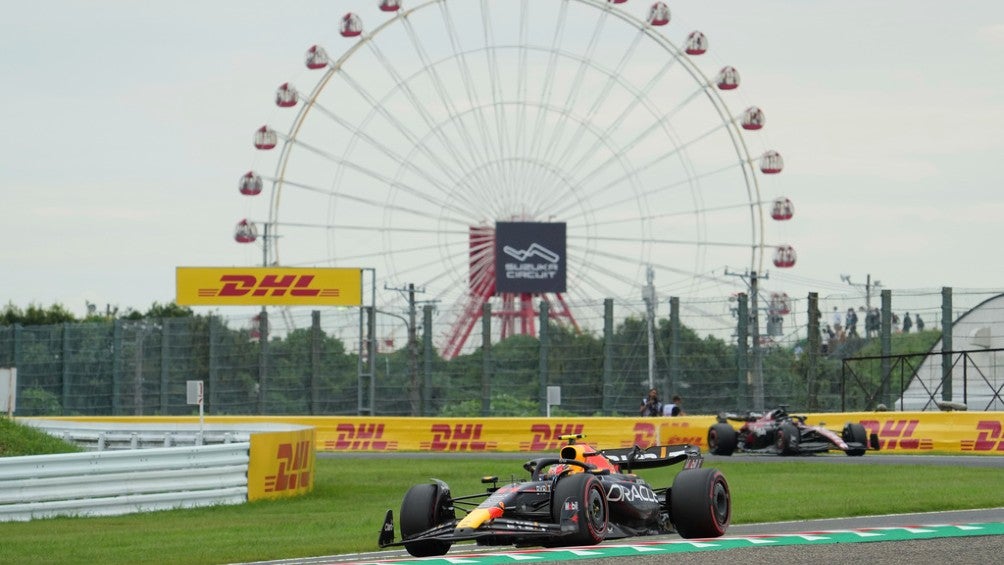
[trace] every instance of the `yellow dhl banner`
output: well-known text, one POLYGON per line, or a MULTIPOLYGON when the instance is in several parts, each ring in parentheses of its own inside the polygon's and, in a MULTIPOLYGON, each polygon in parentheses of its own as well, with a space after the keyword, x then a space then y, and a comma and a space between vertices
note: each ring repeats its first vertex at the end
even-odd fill
MULTIPOLYGON (((688 443, 707 449, 707 430, 717 421, 713 415, 668 418, 602 417, 473 418, 366 416, 205 416, 205 422, 218 424, 266 422, 292 424, 315 428, 314 451, 326 452, 556 452, 566 442, 560 439, 565 434, 585 434, 585 442, 600 449, 624 447, 688 443)), ((1004 412, 854 412, 807 414, 806 423, 840 431, 846 422, 860 423, 868 432, 877 434, 881 453, 909 454, 956 453, 971 455, 1004 456, 1004 412)), ((46 417, 52 420, 126 422, 198 422, 198 416, 154 417, 46 417)))
POLYGON ((190 267, 176 267, 176 302, 180 305, 250 305, 359 306, 362 300, 361 281, 361 269, 342 268, 249 268, 190 267))

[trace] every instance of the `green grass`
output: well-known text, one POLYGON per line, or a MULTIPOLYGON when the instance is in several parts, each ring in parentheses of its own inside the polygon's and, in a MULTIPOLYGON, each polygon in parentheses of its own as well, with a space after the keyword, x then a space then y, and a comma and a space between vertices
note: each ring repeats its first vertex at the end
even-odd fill
MULTIPOLYGON (((0 524, 0 563, 192 564, 213 564, 335 554, 377 550, 376 538, 386 509, 398 510, 402 496, 411 485, 435 476, 448 482, 456 495, 482 492, 481 475, 525 478, 520 459, 386 459, 338 457, 318 459, 315 490, 304 497, 239 505, 100 518, 62 518, 0 524)), ((1004 506, 1004 495, 999 468, 962 468, 949 466, 899 465, 861 466, 792 459, 768 463, 736 460, 715 464, 730 481, 734 507, 733 523, 744 523, 1004 506)), ((638 472, 656 486, 669 486, 679 466, 638 472)))
POLYGON ((31 427, 18 424, 5 417, 0 416, 0 457, 78 452, 82 451, 74 445, 52 436, 44 432, 31 427))

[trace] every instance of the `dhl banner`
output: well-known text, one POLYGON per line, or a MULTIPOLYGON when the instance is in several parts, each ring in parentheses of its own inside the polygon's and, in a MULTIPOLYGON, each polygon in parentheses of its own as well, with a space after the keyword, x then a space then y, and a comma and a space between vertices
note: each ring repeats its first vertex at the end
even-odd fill
POLYGON ((252 433, 248 471, 248 501, 266 498, 279 498, 299 495, 311 491, 314 485, 315 471, 314 428, 305 428, 300 430, 252 433))
POLYGON ((176 267, 176 302, 180 305, 224 305, 245 306, 252 305, 359 306, 362 300, 362 286, 361 269, 338 268, 245 268, 192 267, 176 267))
MULTIPOLYGON (((205 422, 218 424, 260 422, 286 423, 312 427, 316 430, 314 445, 318 452, 545 452, 558 449, 562 443, 559 436, 567 434, 584 434, 588 443, 600 449, 661 444, 689 443, 706 449, 707 430, 716 421, 714 416, 693 416, 670 418, 553 417, 515 418, 344 417, 250 416, 205 416, 205 422)), ((912 454, 950 453, 1004 456, 1004 412, 860 412, 844 413, 806 414, 808 425, 821 425, 839 432, 847 422, 859 422, 870 432, 878 435, 881 453, 912 454)), ((193 422, 198 417, 99 418, 67 417, 71 420, 193 422)))

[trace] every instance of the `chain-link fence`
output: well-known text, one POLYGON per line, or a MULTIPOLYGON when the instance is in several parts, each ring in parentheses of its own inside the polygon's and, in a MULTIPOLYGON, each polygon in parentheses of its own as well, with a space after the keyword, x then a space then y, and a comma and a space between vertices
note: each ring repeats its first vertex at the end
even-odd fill
POLYGON ((840 362, 854 356, 926 353, 940 340, 944 317, 956 318, 1000 292, 948 290, 931 291, 884 292, 870 298, 854 295, 809 296, 803 299, 762 297, 756 309, 744 294, 722 300, 686 301, 674 299, 660 304, 650 319, 643 301, 613 301, 567 305, 574 318, 554 315, 546 305, 534 305, 534 325, 505 330, 506 313, 487 310, 470 320, 466 343, 459 356, 444 360, 438 353, 441 336, 457 326, 437 327, 430 304, 416 306, 416 312, 357 309, 259 313, 254 317, 225 319, 217 315, 38 326, 0 326, 0 365, 18 368, 18 415, 191 415, 196 408, 186 403, 186 381, 201 380, 206 384, 206 411, 212 414, 512 415, 551 414, 588 415, 635 415, 648 388, 657 387, 664 399, 681 394, 686 412, 693 414, 759 408, 783 404, 806 410, 872 409, 887 396, 845 394, 848 380, 840 362), (546 388, 561 386, 561 406, 546 406, 546 388), (869 321, 868 306, 878 310, 878 326, 869 321), (848 323, 848 311, 857 312, 857 326, 848 323))

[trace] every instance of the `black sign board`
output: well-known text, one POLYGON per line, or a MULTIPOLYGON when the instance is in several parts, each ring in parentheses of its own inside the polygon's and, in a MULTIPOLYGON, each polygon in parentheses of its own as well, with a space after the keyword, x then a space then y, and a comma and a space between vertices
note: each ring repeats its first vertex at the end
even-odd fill
POLYGON ((514 222, 497 222, 495 233, 496 291, 500 293, 566 293, 566 223, 514 222))

